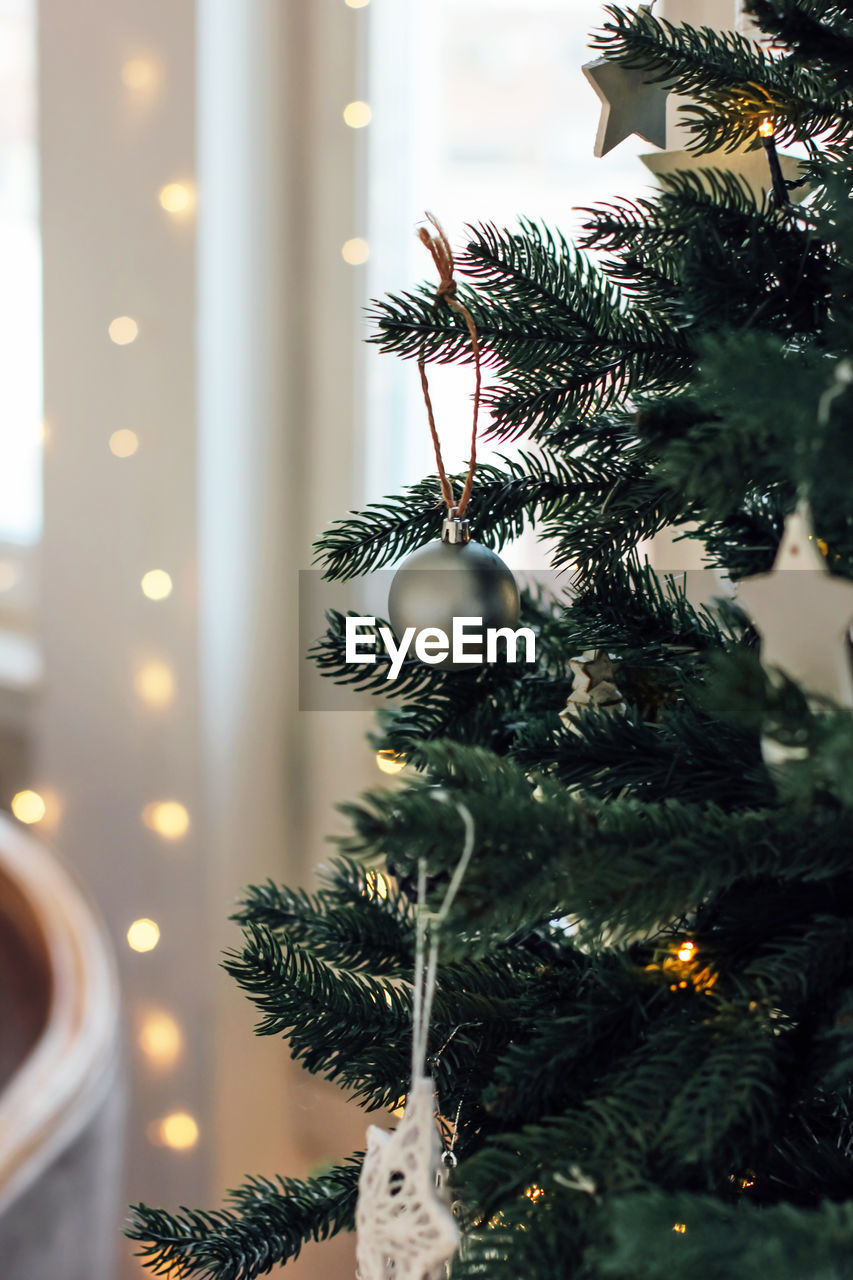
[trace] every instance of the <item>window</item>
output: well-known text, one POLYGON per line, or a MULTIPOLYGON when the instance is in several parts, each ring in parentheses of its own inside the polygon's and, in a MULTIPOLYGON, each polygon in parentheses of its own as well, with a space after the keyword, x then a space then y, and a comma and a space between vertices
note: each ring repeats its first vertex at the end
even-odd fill
MULTIPOLYGON (((595 56, 588 47, 589 35, 602 21, 602 4, 591 0, 417 0, 402 6, 395 0, 372 0, 370 68, 369 258, 367 286, 371 297, 402 290, 432 275, 432 265, 413 233, 427 208, 438 216, 455 246, 464 243, 464 224, 485 221, 512 228, 523 214, 571 234, 579 226, 578 208, 651 187, 651 177, 638 158, 650 145, 632 136, 602 160, 592 155, 599 101, 580 68, 595 56)), ((417 376, 409 362, 367 355, 368 438, 368 495, 371 499, 430 472, 433 464, 417 376)), ((469 369, 445 368, 436 370, 430 382, 447 466, 458 471, 467 455, 472 377, 469 369)))

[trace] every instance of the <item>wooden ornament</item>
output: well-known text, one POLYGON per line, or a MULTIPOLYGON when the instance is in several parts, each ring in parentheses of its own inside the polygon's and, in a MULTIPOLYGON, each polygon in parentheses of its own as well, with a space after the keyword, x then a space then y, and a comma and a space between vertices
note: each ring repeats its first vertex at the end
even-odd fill
POLYGON ((629 68, 605 58, 600 58, 582 66, 584 74, 600 99, 602 107, 594 148, 594 156, 603 157, 625 139, 634 133, 655 146, 664 147, 666 142, 666 107, 667 89, 661 84, 648 81, 648 70, 629 68))
POLYGON ((626 706, 621 693, 615 683, 613 662, 603 649, 587 650, 578 657, 570 659, 569 664, 573 674, 573 686, 565 708, 560 714, 560 720, 573 732, 578 733, 577 722, 588 708, 598 708, 614 714, 625 714, 626 706))

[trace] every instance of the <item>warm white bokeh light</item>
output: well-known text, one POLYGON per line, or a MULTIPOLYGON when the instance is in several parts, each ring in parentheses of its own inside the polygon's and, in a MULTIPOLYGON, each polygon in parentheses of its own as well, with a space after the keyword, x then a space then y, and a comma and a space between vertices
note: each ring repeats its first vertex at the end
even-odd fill
POLYGON ((146 1014, 139 1029, 138 1046, 150 1065, 164 1069, 174 1066, 181 1054, 183 1042, 181 1030, 175 1018, 161 1009, 146 1014))
POLYGON ((161 187, 158 198, 161 206, 165 211, 174 214, 179 214, 191 211, 195 203, 195 191, 191 184, 183 182, 171 182, 161 187))
POLYGON ((136 453, 139 445, 138 435, 130 429, 118 429, 112 433, 109 439, 109 448, 113 455, 119 458, 127 458, 136 453))
POLYGON ((360 265, 366 262, 369 257, 369 247, 367 241, 362 238, 356 237, 348 240, 344 243, 341 249, 341 253, 345 262, 350 265, 360 265))
POLYGON ((376 762, 380 771, 386 774, 392 775, 401 772, 406 766, 406 762, 405 757, 391 750, 382 750, 377 753, 376 758, 376 762))
POLYGON ((139 331, 137 322, 130 316, 123 315, 113 319, 108 327, 108 334, 113 343, 117 345, 128 345, 136 339, 139 331))
POLYGON ((128 944, 132 950, 141 953, 149 952, 158 946, 160 938, 160 929, 156 922, 148 918, 139 918, 130 925, 126 935, 128 944))
POLYGON ((12 812, 17 819, 26 824, 32 824, 40 822, 44 818, 46 811, 46 805, 44 799, 38 792, 31 790, 24 790, 19 792, 12 798, 11 805, 12 812))
POLYGON ((171 577, 166 571, 159 569, 154 569, 145 573, 141 581, 141 588, 145 596, 149 599, 157 601, 165 599, 171 594, 173 586, 171 577))
POLYGON ((365 101, 357 100, 347 104, 343 112, 343 120, 350 128, 357 129, 362 128, 370 123, 372 116, 371 108, 365 101))
POLYGON ((380 899, 387 899, 389 892, 389 881, 383 873, 377 870, 369 870, 366 876, 368 895, 380 899))
POLYGON ((149 1138, 153 1143, 166 1146, 176 1150, 186 1150, 195 1146, 199 1137, 199 1127, 193 1116, 185 1112, 174 1112, 153 1123, 148 1130, 149 1138))
POLYGON ((356 9, 368 6, 369 0, 345 0, 346 6, 356 9))
POLYGON ((175 688, 175 680, 171 668, 164 662, 152 660, 141 666, 136 673, 134 679, 134 687, 140 699, 150 706, 160 708, 169 706, 174 698, 175 688))
POLYGON ((176 840, 183 838, 189 828, 190 822, 189 815, 184 805, 175 800, 150 802, 142 811, 142 821, 149 828, 165 839, 176 840))
POLYGON ((142 57, 138 57, 127 60, 123 65, 121 71, 121 79, 126 88, 137 91, 153 87, 157 79, 157 72, 155 64, 149 59, 142 57))
POLYGON ((10 590, 19 582, 21 575, 21 569, 19 564, 13 560, 5 559, 0 559, 0 594, 10 590))

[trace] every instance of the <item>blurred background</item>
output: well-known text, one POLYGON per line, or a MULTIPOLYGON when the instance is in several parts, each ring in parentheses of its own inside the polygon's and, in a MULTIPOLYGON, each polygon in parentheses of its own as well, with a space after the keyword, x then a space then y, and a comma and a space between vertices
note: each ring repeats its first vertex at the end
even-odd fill
MULTIPOLYGON (((137 1279, 144 1273, 110 1223, 110 1200, 213 1206, 246 1173, 306 1174, 362 1145, 365 1118, 336 1093, 292 1067, 284 1044, 252 1038, 253 1012, 218 967, 237 930, 226 919, 243 885, 269 876, 307 886, 339 823, 333 803, 381 779, 361 713, 299 712, 297 693, 297 572, 311 565, 311 540, 333 519, 432 469, 416 369, 365 347, 367 299, 430 277, 432 268, 414 230, 428 208, 460 245, 466 221, 510 225, 524 213, 571 232, 579 206, 650 187, 633 137, 602 161, 592 159, 599 103, 580 71, 601 8, 591 0, 0 0, 0 806, 13 816, 0 829, 0 1237, 15 1280, 137 1279), (101 1214, 91 1217, 76 1159, 106 1191, 101 1214)), ((432 380, 447 465, 461 467, 469 423, 470 371, 440 370, 432 380)), ((311 1248, 291 1271, 297 1277, 352 1275, 350 1240, 311 1248)))

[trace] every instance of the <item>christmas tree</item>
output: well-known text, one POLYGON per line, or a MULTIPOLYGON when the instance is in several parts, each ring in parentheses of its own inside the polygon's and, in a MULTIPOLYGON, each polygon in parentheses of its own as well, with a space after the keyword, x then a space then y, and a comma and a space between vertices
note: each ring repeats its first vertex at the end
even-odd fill
MULTIPOLYGON (((523 448, 478 470, 468 513, 475 539, 495 549, 535 523, 572 581, 571 596, 522 595, 522 622, 537 634, 537 660, 447 671, 409 658, 391 687, 382 658, 370 667, 346 663, 344 617, 334 615, 316 656, 328 677, 394 696, 379 718, 376 747, 408 761, 404 783, 346 806, 351 829, 316 894, 268 884, 248 889, 238 917, 246 932, 226 966, 261 1012, 260 1034, 287 1037, 293 1056, 379 1113, 400 1106, 409 1085, 418 870, 426 865, 429 905, 441 902, 470 821, 474 850, 442 929, 428 1056, 445 1143, 454 1149, 449 1191, 461 1237, 451 1276, 502 1278, 821 1280, 853 1276, 853 728, 848 630, 853 617, 853 5, 845 0, 751 0, 748 9, 765 38, 668 24, 645 10, 608 9, 597 51, 625 73, 683 96, 692 149, 710 168, 670 171, 657 195, 588 211, 579 246, 530 221, 519 229, 475 228, 457 262, 458 298, 473 317, 490 377, 488 434, 523 448), (672 525, 703 545, 709 563, 743 587, 726 605, 692 606, 679 580, 653 574, 640 544, 672 525), (730 157, 767 164, 767 197, 758 198, 730 157), (806 155, 792 181, 775 150, 797 143, 806 155)), ((295 1256, 304 1242, 353 1228, 361 1155, 313 1179, 249 1180, 219 1212, 136 1209, 131 1233, 155 1273, 251 1280, 295 1256)), ((327 575, 343 580, 388 565, 437 538, 436 481, 431 477, 335 525, 317 547, 327 575)), ((466 319, 425 286, 377 304, 375 340, 385 352, 439 363, 472 360, 466 319)))

